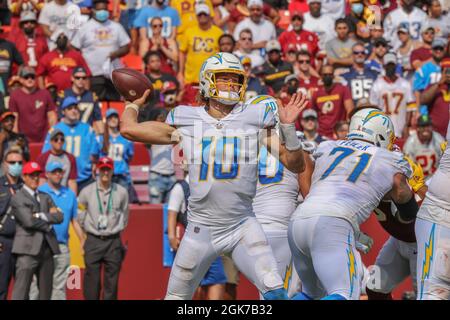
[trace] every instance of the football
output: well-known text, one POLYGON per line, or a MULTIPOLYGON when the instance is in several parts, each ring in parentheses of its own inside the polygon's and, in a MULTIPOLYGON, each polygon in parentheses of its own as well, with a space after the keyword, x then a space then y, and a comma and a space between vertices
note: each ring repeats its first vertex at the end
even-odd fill
MULTIPOLYGON (((133 101, 141 97, 147 89, 151 89, 153 93, 153 87, 151 81, 143 74, 133 69, 127 68, 121 68, 113 71, 112 74, 112 81, 115 87, 120 94, 124 97, 126 101, 133 101)), ((150 98, 152 94, 148 97, 150 98)))

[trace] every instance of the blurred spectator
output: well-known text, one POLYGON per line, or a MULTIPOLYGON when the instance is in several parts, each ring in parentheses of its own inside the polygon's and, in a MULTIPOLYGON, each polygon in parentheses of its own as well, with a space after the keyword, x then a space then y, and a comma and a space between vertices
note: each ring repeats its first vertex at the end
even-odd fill
POLYGON ((318 132, 318 127, 319 125, 318 120, 318 116, 317 112, 313 109, 307 109, 303 111, 300 123, 303 130, 303 132, 306 141, 316 142, 314 143, 319 144, 327 139, 321 136, 318 132))
POLYGON ((233 50, 234 52, 236 42, 233 37, 229 34, 222 34, 219 38, 218 43, 219 41, 219 51, 222 52, 233 53, 233 50))
POLYGON ((427 25, 434 28, 437 37, 449 38, 450 30, 450 24, 448 12, 445 16, 442 11, 442 6, 439 0, 431 0, 430 5, 428 9, 429 15, 427 18, 427 25))
MULTIPOLYGON (((237 24, 233 32, 234 39, 239 39, 240 32, 245 29, 250 29, 252 33, 253 39, 253 49, 260 49, 264 49, 268 41, 277 38, 276 34, 276 30, 274 24, 263 16, 263 0, 248 0, 247 5, 250 13, 249 16, 237 24)), ((263 57, 264 55, 260 50, 260 53, 263 57)))
POLYGON ((394 53, 389 53, 384 56, 383 61, 385 72, 385 77, 379 77, 373 84, 369 99, 371 104, 378 106, 382 111, 389 115, 393 123, 396 137, 406 139, 408 136, 412 118, 417 108, 410 84, 407 80, 401 77, 396 74, 396 57, 394 53))
POLYGON ((335 140, 345 140, 349 131, 349 122, 347 121, 340 121, 338 122, 337 122, 334 128, 334 135, 335 140))
MULTIPOLYGON (((47 151, 40 154, 39 155, 36 161, 41 167, 45 168, 50 163, 58 162, 62 164, 63 173, 61 182, 60 183, 64 186, 70 188, 77 195, 77 173, 76 160, 74 156, 70 153, 64 150, 65 137, 64 132, 58 129, 53 129, 49 135, 50 150, 47 151)), ((47 178, 44 172, 43 172, 40 178, 40 184, 45 183, 47 178)))
POLYGON ((19 72, 20 80, 23 87, 12 92, 9 102, 9 110, 14 113, 15 118, 14 131, 23 133, 30 142, 43 142, 46 133, 49 127, 53 126, 57 121, 57 116, 55 103, 47 90, 38 88, 36 82, 36 74, 33 68, 24 66, 19 72))
POLYGON ((229 32, 230 31, 228 25, 230 20, 231 14, 231 13, 236 7, 236 6, 239 2, 239 0, 223 0, 221 5, 215 6, 214 7, 214 18, 213 16, 214 24, 216 25, 220 28, 225 32, 229 32))
POLYGON ((416 49, 411 52, 410 61, 413 70, 417 70, 419 68, 427 61, 432 57, 431 49, 431 45, 433 41, 435 36, 435 32, 434 28, 429 25, 423 27, 422 34, 422 45, 416 49))
POLYGON ((300 51, 297 56, 297 64, 296 62, 297 70, 297 75, 299 79, 299 89, 304 93, 302 94, 306 94, 308 99, 311 99, 314 93, 318 90, 318 86, 319 78, 311 73, 318 74, 311 66, 311 54, 307 51, 300 51))
POLYGON ((238 57, 242 59, 243 57, 247 57, 251 58, 252 68, 260 67, 259 66, 263 65, 265 61, 263 57, 260 55, 258 50, 253 50, 253 37, 251 29, 244 29, 240 31, 238 41, 238 50, 234 51, 234 54, 238 57))
POLYGON ((96 93, 100 101, 117 101, 121 98, 111 81, 109 77, 112 69, 114 65, 119 63, 119 58, 128 54, 129 50, 130 39, 123 27, 118 23, 109 19, 109 13, 107 9, 107 0, 94 0, 93 17, 78 30, 75 37, 72 41, 72 45, 81 51, 93 76, 91 79, 91 90, 96 93))
POLYGON ((93 129, 87 124, 80 121, 80 112, 78 108, 78 100, 74 97, 66 97, 61 106, 63 117, 60 122, 51 128, 48 133, 43 146, 42 153, 44 153, 51 149, 51 145, 50 141, 53 131, 58 129, 64 133, 65 138, 64 149, 75 157, 77 166, 77 186, 78 194, 87 185, 93 181, 93 165, 98 157, 98 148, 93 129))
POLYGON ((314 58, 318 51, 318 38, 316 34, 307 30, 304 30, 303 26, 304 24, 304 20, 303 13, 298 11, 294 11, 291 15, 291 22, 292 30, 287 30, 282 32, 279 38, 279 41, 282 48, 283 53, 286 55, 293 46, 294 51, 308 51, 314 58))
POLYGON ((404 78, 409 78, 409 76, 412 71, 412 67, 410 63, 410 58, 412 52, 420 47, 420 43, 417 41, 411 39, 408 28, 404 25, 400 25, 398 28, 397 33, 399 46, 396 50, 397 54, 397 59, 402 68, 404 78))
POLYGON ((345 14, 346 5, 346 1, 344 0, 324 0, 326 1, 322 1, 322 8, 321 10, 323 15, 326 15, 333 19, 333 21, 336 21, 337 19, 344 18, 345 14))
POLYGON ((30 160, 30 154, 28 141, 25 136, 25 135, 21 133, 17 133, 13 131, 14 127, 15 119, 14 113, 10 111, 6 111, 0 115, 0 124, 1 128, 0 135, 0 161, 2 161, 5 153, 10 149, 14 147, 17 147, 21 149, 22 155, 26 162, 30 160))
POLYGON ((15 232, 15 220, 11 214, 11 197, 22 187, 23 183, 21 177, 23 160, 21 149, 16 147, 14 147, 5 151, 4 160, 2 163, 2 170, 4 173, 0 178, 0 193, 2 196, 0 199, 0 280, 0 300, 6 300, 9 286, 15 267, 15 257, 12 253, 12 249, 15 232))
MULTIPOLYGON (((71 79, 71 87, 59 93, 59 105, 60 107, 65 98, 70 96, 75 97, 78 101, 78 106, 80 113, 80 117, 81 121, 88 124, 93 127, 94 131, 98 134, 102 134, 104 131, 104 125, 102 120, 102 116, 98 100, 95 94, 91 91, 87 89, 89 80, 88 79, 88 73, 86 69, 82 67, 77 67, 72 70, 71 79)), ((62 111, 59 107, 59 119, 62 117, 62 111)))
POLYGON ((98 139, 100 151, 100 157, 108 157, 114 160, 114 165, 113 182, 121 185, 128 191, 129 201, 131 203, 137 202, 137 196, 132 183, 129 168, 131 162, 134 154, 134 147, 133 143, 122 136, 119 131, 119 114, 117 110, 111 108, 106 111, 106 129, 104 135, 98 136, 98 139))
POLYGON ((318 133, 323 136, 329 139, 333 139, 333 128, 338 121, 346 120, 351 111, 353 110, 354 106, 349 88, 338 83, 334 83, 334 71, 333 67, 329 65, 322 66, 322 85, 320 85, 317 92, 313 96, 311 100, 311 106, 318 114, 318 133))
POLYGON ((384 41, 386 44, 386 46, 389 46, 388 42, 383 38, 384 30, 381 24, 375 24, 370 27, 370 35, 369 39, 362 39, 363 43, 364 43, 369 55, 371 55, 373 52, 375 42, 380 39, 384 39, 384 41), (369 40, 368 41, 368 42, 365 41, 369 40))
MULTIPOLYGON (((371 1, 357 0, 350 0, 350 13, 344 18, 347 22, 349 29, 350 35, 356 39, 365 42, 369 40, 373 36, 372 31, 376 26, 378 30, 381 29, 380 21, 374 21, 375 16, 371 10, 366 5, 366 3, 371 1), (368 23, 372 22, 369 27, 368 23)), ((380 37, 383 35, 382 33, 375 37, 380 37)))
POLYGON ((245 71, 247 75, 247 86, 244 99, 246 101, 258 95, 263 95, 268 94, 268 90, 263 81, 252 73, 252 62, 250 58, 248 57, 242 57, 241 62, 245 71))
POLYGON ((310 31, 315 32, 318 37, 319 41, 319 50, 325 50, 325 46, 327 42, 335 37, 334 25, 334 21, 330 16, 321 14, 321 10, 322 0, 307 0, 309 8, 309 12, 304 15, 304 21, 303 28, 310 31))
POLYGON ((420 103, 427 106, 429 114, 432 120, 433 130, 438 132, 444 137, 446 137, 449 120, 449 116, 450 88, 450 58, 447 57, 441 61, 442 73, 443 73, 440 81, 431 85, 420 94, 420 103))
POLYGON ((195 10, 197 5, 202 3, 208 6, 211 17, 214 17, 214 13, 213 6, 211 0, 185 0, 183 1, 173 1, 172 5, 178 12, 180 17, 181 23, 177 29, 177 33, 178 41, 181 41, 183 35, 187 35, 186 30, 192 27, 198 27, 198 22, 196 10, 195 10))
POLYGON ((327 55, 327 63, 333 65, 335 69, 342 68, 346 70, 345 68, 351 66, 353 62, 352 55, 352 49, 356 42, 356 41, 349 37, 349 29, 346 20, 342 18, 338 18, 335 23, 335 29, 337 36, 327 42, 325 48, 327 55))
POLYGON ((23 11, 20 16, 20 31, 12 35, 9 35, 9 41, 13 42, 21 55, 26 65, 33 67, 37 67, 39 59, 48 51, 47 40, 41 33, 36 30, 37 24, 37 19, 36 14, 32 11, 23 11))
POLYGON ((154 17, 159 17, 163 23, 160 35, 165 38, 175 39, 177 33, 177 29, 180 25, 180 18, 177 10, 166 4, 166 0, 154 0, 153 5, 151 6, 145 6, 141 8, 135 21, 135 27, 139 29, 139 36, 141 40, 145 38, 152 38, 152 34, 154 30, 151 26, 154 17))
POLYGON ((267 42, 266 47, 267 56, 266 61, 262 66, 257 68, 258 76, 261 76, 267 86, 270 86, 275 93, 279 93, 280 89, 283 87, 286 76, 293 74, 293 66, 286 62, 281 59, 281 48, 280 43, 276 40, 271 40, 267 42))
MULTIPOLYGON (((234 10, 232 10, 230 14, 230 18, 227 24, 228 29, 229 33, 233 33, 235 29, 237 24, 238 24, 243 20, 252 15, 252 11, 250 8, 250 1, 246 0, 239 0, 234 10)), ((262 2, 262 14, 276 26, 280 19, 280 15, 278 11, 267 2, 262 2)))
POLYGON ((299 80, 295 74, 291 74, 286 77, 284 81, 284 84, 279 95, 280 100, 285 104, 289 103, 290 100, 293 94, 303 90, 299 87, 299 80))
POLYGON ((433 131, 431 118, 427 115, 421 115, 418 120, 417 125, 417 131, 412 133, 405 142, 403 149, 404 154, 410 157, 415 162, 421 164, 425 178, 429 178, 436 170, 438 166, 440 158, 442 155, 442 144, 445 143, 445 139, 437 132, 433 131))
POLYGON ((38 79, 40 88, 45 88, 45 80, 46 78, 57 86, 58 91, 67 89, 71 87, 71 78, 73 70, 77 67, 80 66, 86 69, 90 73, 89 69, 85 60, 81 54, 78 51, 71 48, 69 43, 67 34, 63 31, 55 31, 52 36, 55 40, 56 48, 49 52, 43 55, 39 61, 36 72, 39 78, 38 79))
MULTIPOLYGON (((19 66, 23 64, 23 59, 21 55, 15 45, 15 44, 1 37, 0 38, 0 93, 5 96, 8 92, 7 89, 8 79, 12 76, 13 66, 15 64, 19 65, 19 66)), ((0 34, 4 30, 0 28, 0 34)))
MULTIPOLYGON (((387 53, 389 49, 389 45, 387 41, 383 38, 378 38, 374 40, 372 53, 367 62, 366 61, 366 66, 370 69, 374 71, 379 75, 384 75, 383 62, 383 56, 387 53)), ((396 71, 397 74, 401 74, 401 68, 400 64, 397 64, 396 71)))
POLYGON ((195 6, 198 22, 198 26, 187 29, 180 43, 179 69, 177 78, 184 91, 183 94, 182 103, 189 104, 194 104, 196 95, 198 91, 198 75, 205 59, 218 51, 218 39, 224 33, 221 29, 212 24, 211 12, 209 6, 202 3, 195 6))
POLYGON ((126 2, 126 10, 122 10, 121 13, 120 20, 123 26, 130 34, 131 39, 131 43, 130 54, 138 54, 138 50, 140 46, 139 41, 139 30, 135 27, 135 22, 142 7, 142 6, 146 4, 139 0, 130 0, 126 2))
MULTIPOLYGON (((70 270, 69 232, 70 223, 71 224, 80 242, 81 249, 84 245, 84 234, 77 220, 77 211, 78 207, 76 195, 73 191, 65 186, 61 184, 64 174, 63 164, 59 162, 49 162, 45 167, 47 182, 39 187, 38 191, 46 194, 50 196, 54 203, 61 211, 63 215, 63 221, 53 226, 58 243, 60 253, 53 256, 54 263, 53 282, 53 286, 51 300, 66 300, 66 285, 70 270)), ((38 292, 34 281, 30 294, 32 300, 38 296, 38 292)))
POLYGON ((168 73, 162 71, 161 64, 161 59, 159 53, 156 51, 150 51, 145 55, 144 60, 146 72, 147 77, 149 78, 153 85, 154 90, 153 95, 149 104, 151 106, 155 106, 164 107, 164 101, 162 98, 162 92, 165 86, 167 88, 169 81, 175 84, 177 91, 179 88, 179 84, 176 78, 172 74, 168 73))
POLYGON ((12 252, 17 256, 14 284, 12 295, 12 300, 28 300, 31 283, 34 275, 36 275, 39 289, 39 300, 49 300, 52 294, 54 265, 53 256, 60 253, 58 243, 54 229, 52 225, 61 223, 63 220, 63 215, 59 208, 57 208, 50 196, 37 190, 39 182, 39 176, 42 170, 36 162, 29 162, 23 166, 22 173, 22 177, 24 184, 22 188, 16 192, 11 201, 12 211, 16 221, 16 231, 14 239, 12 252))
POLYGON ((124 187, 112 181, 114 166, 113 160, 104 156, 97 164, 97 170, 99 174, 97 181, 90 184, 79 195, 79 203, 78 220, 82 228, 87 235, 84 247, 84 260, 86 266, 84 276, 83 291, 85 300, 100 300, 102 291, 103 300, 117 300, 118 282, 122 263, 125 257, 126 250, 121 241, 121 233, 126 227, 128 223, 129 210, 128 193, 124 187))
POLYGON ((80 12, 79 6, 67 0, 55 0, 50 2, 45 3, 39 15, 38 21, 44 33, 48 40, 47 45, 52 51, 56 46, 56 38, 52 34, 58 31, 63 31, 67 36, 69 40, 71 40, 79 27, 76 14, 80 12))
POLYGON ((141 57, 144 57, 148 51, 158 51, 161 59, 161 71, 166 73, 170 73, 175 75, 175 71, 174 71, 177 66, 178 58, 178 48, 177 44, 175 40, 171 38, 164 38, 161 33, 163 26, 163 20, 159 17, 154 17, 150 24, 151 28, 153 31, 150 37, 141 37, 140 42, 139 52, 141 57))
POLYGON ((404 25, 408 30, 412 40, 419 40, 420 34, 422 30, 422 26, 426 23, 427 16, 422 10, 414 6, 414 0, 400 0, 400 7, 392 11, 385 17, 384 22, 384 26, 385 32, 384 37, 390 42, 394 49, 397 49, 400 45, 400 43, 397 34, 400 25, 404 25))
POLYGON ((351 91, 352 98, 355 106, 357 103, 357 101, 363 98, 369 98, 369 94, 371 89, 374 82, 377 78, 377 73, 369 68, 365 63, 367 58, 366 51, 362 43, 356 43, 352 48, 352 56, 353 64, 348 71, 340 76, 344 79, 343 84, 350 87, 351 91))
MULTIPOLYGON (((150 199, 150 202, 154 204, 162 203, 166 203, 168 199, 169 193, 176 181, 174 166, 172 159, 172 153, 173 145, 151 145, 149 148, 150 160, 150 174, 148 183, 150 199)), ((164 122, 168 113, 165 109, 155 109, 152 113, 150 120, 164 122)))

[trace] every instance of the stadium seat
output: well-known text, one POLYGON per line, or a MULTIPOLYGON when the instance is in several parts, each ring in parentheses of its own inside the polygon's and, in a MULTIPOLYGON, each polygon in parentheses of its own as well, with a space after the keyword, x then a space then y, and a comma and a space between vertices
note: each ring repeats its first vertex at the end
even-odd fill
POLYGON ((136 191, 140 203, 148 203, 150 202, 148 185, 146 184, 134 184, 134 187, 136 191))
POLYGON ((280 18, 280 19, 277 25, 278 25, 278 27, 284 30, 286 30, 290 24, 290 12, 287 10, 279 10, 280 18))
POLYGON ((132 161, 131 160, 131 165, 144 165, 148 166, 150 164, 150 160, 149 153, 144 143, 134 143, 134 155, 132 161))
POLYGON ((128 54, 121 59, 122 62, 126 67, 134 69, 138 71, 143 71, 143 62, 142 58, 138 55, 130 54, 128 54))
POLYGON ((149 166, 145 165, 131 165, 130 168, 130 173, 133 183, 147 183, 149 178, 149 166))
POLYGON ((109 104, 108 108, 112 108, 116 109, 119 113, 119 116, 121 116, 125 108, 125 103, 121 101, 110 101, 109 104))

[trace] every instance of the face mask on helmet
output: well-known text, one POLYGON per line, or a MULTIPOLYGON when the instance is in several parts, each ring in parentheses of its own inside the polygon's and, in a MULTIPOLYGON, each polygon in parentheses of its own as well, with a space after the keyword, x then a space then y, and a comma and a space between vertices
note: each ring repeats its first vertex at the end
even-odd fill
POLYGON ((213 80, 214 85, 211 89, 211 98, 215 100, 220 103, 227 105, 233 105, 242 100, 242 93, 245 92, 244 87, 244 76, 240 74, 238 82, 228 82, 221 84, 221 89, 218 88, 216 78, 216 74, 213 74, 213 80), (226 84, 226 88, 222 87, 226 84), (234 87, 238 87, 237 91, 234 87))

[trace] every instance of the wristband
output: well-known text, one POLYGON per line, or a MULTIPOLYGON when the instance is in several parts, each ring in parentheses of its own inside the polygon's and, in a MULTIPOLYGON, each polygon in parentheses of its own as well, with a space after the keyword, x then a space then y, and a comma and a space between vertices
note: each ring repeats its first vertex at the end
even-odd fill
POLYGON ((295 123, 287 124, 280 123, 279 128, 280 126, 280 133, 282 141, 284 141, 286 149, 289 151, 294 151, 301 150, 302 146, 301 142, 297 136, 295 127, 295 123))
POLYGON ((135 105, 137 104, 130 103, 126 105, 125 110, 130 109, 132 109, 136 111, 136 113, 139 113, 139 106, 135 105))

